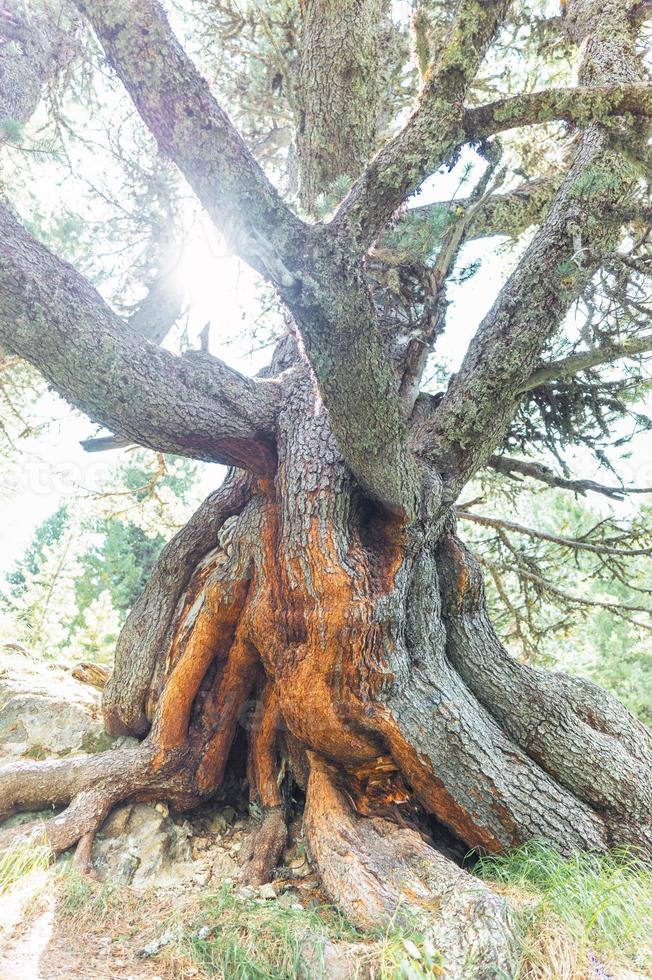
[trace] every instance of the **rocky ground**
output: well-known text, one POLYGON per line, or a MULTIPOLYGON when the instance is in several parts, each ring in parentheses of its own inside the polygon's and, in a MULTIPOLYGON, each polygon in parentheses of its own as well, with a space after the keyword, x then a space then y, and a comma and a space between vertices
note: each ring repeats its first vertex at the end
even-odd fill
MULTIPOLYGON (((165 803, 134 804, 117 807, 95 839, 92 861, 97 883, 80 882, 71 876, 69 858, 65 856, 51 869, 36 868, 0 899, 0 977, 51 980, 67 977, 110 978, 201 977, 209 974, 182 954, 183 937, 202 940, 201 925, 194 934, 192 922, 200 920, 207 897, 226 888, 244 909, 275 902, 280 910, 301 912, 322 906, 326 902, 304 851, 300 819, 294 822, 281 868, 274 882, 259 889, 238 886, 239 857, 257 826, 256 816, 232 806, 208 805, 189 815, 171 813, 165 803)), ((69 670, 39 661, 20 649, 4 648, 0 657, 0 762, 96 752, 124 744, 124 739, 111 740, 103 733, 98 690, 73 678, 69 670)), ((369 944, 331 943, 322 936, 307 939, 303 953, 306 977, 316 976, 315 957, 327 964, 327 977, 363 976, 362 958, 368 958, 369 944)), ((52 815, 16 814, 4 826, 52 815)))

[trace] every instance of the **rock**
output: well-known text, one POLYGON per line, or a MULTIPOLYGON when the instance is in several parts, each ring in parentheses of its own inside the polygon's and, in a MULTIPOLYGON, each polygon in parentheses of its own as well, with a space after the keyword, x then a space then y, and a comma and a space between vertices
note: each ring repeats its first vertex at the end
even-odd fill
POLYGON ((233 807, 227 806, 218 812, 210 816, 208 823, 209 830, 214 833, 219 835, 224 834, 236 819, 236 812, 233 807))
POLYGON ((370 980, 375 975, 372 965, 373 952, 378 950, 374 944, 367 944, 340 942, 332 942, 321 937, 311 935, 303 944, 298 974, 301 980, 347 980, 370 980))
POLYGON ((99 691, 75 680, 69 672, 55 665, 47 664, 27 653, 5 648, 0 648, 0 761, 10 761, 20 758, 41 759, 101 751, 112 746, 114 740, 105 735, 101 716, 99 691))
POLYGON ((277 895, 276 891, 274 887, 271 883, 267 883, 260 886, 258 890, 259 896, 264 899, 276 899, 277 895))
POLYGON ((101 880, 110 880, 137 888, 153 886, 168 886, 191 880, 197 869, 193 866, 189 839, 193 831, 186 821, 178 825, 167 813, 167 807, 162 807, 162 812, 155 806, 143 804, 132 804, 119 807, 114 811, 99 833, 93 846, 92 859, 94 867, 101 880))
POLYGON ((174 932, 171 930, 167 930, 162 936, 154 940, 141 949, 138 953, 139 957, 143 959, 151 957, 155 955, 163 948, 168 945, 174 940, 175 936, 174 932))
POLYGON ((240 886, 236 891, 236 896, 241 899, 250 900, 256 898, 256 889, 250 886, 240 886))

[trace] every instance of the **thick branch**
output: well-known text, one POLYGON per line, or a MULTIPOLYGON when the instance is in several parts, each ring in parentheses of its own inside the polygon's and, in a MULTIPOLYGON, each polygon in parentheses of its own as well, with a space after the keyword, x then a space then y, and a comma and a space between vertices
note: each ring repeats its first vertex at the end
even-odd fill
POLYGON ((612 344, 603 344, 593 349, 553 362, 543 365, 532 374, 520 390, 523 393, 555 380, 564 379, 586 370, 624 358, 634 357, 652 351, 652 335, 647 334, 628 339, 612 344))
POLYGON ((628 85, 608 85, 591 88, 557 88, 528 93, 466 110, 463 119, 464 130, 468 138, 480 140, 512 128, 541 124, 562 120, 585 128, 593 120, 605 120, 612 116, 629 114, 647 116, 652 115, 652 86, 641 82, 628 85))
MULTIPOLYGON (((556 191, 559 181, 551 178, 538 178, 526 182, 507 192, 493 194, 485 199, 477 210, 468 226, 465 237, 466 241, 497 235, 507 235, 514 238, 542 219, 556 191)), ((454 213, 457 208, 465 210, 473 203, 469 197, 419 206, 408 210, 403 217, 403 222, 418 220, 430 212, 441 210, 454 213)))
POLYGON ((360 248, 366 248, 377 236, 403 201, 414 191, 425 178, 454 156, 456 149, 466 140, 462 123, 464 97, 492 40, 504 19, 509 6, 508 0, 463 0, 449 39, 427 78, 418 107, 399 134, 382 148, 350 191, 334 218, 335 226, 345 228, 360 248))
POLYGON ((376 132, 381 90, 381 73, 379 69, 380 37, 386 0, 306 0, 300 6, 302 24, 299 61, 295 84, 297 119, 296 132, 302 203, 311 212, 319 194, 327 192, 337 177, 357 178, 375 149, 376 132))
POLYGON ((55 5, 43 0, 33 0, 28 9, 25 4, 12 0, 5 0, 0 11, 0 144, 4 138, 3 124, 10 121, 24 124, 30 119, 39 103, 43 86, 55 73, 71 49, 69 42, 71 27, 69 20, 55 5))
POLYGON ((266 474, 274 468, 274 453, 267 441, 278 401, 279 387, 272 381, 254 382, 209 355, 179 358, 139 338, 116 316, 86 279, 30 236, 8 209, 0 206, 0 288, 3 300, 0 310, 0 340, 4 346, 31 361, 61 395, 92 418, 143 446, 242 467, 266 474))
POLYGON ((91 21, 109 61, 124 84, 143 120, 157 140, 160 148, 176 163, 208 212, 238 254, 254 268, 275 283, 289 285, 291 275, 285 265, 298 252, 304 226, 284 203, 257 163, 228 117, 215 100, 208 86, 174 36, 160 4, 154 0, 75 0, 77 6, 91 21))

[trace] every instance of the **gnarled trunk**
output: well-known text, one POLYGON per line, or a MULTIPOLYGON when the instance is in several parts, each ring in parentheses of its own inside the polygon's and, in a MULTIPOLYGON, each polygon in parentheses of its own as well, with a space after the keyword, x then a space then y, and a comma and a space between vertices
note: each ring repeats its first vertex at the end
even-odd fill
POLYGON ((623 842, 651 850, 650 734, 611 697, 588 683, 522 666, 505 652, 487 620, 480 569, 455 534, 452 515, 437 505, 436 493, 422 502, 423 520, 410 523, 364 498, 338 451, 308 370, 297 369, 278 422, 278 469, 275 479, 231 477, 168 547, 123 632, 114 674, 103 696, 108 731, 146 735, 141 747, 94 758, 8 768, 0 777, 4 810, 50 804, 69 805, 42 830, 54 851, 88 839, 118 800, 165 798, 178 808, 189 808, 220 791, 235 734, 256 705, 247 732, 249 793, 264 811, 263 825, 244 874, 257 883, 270 877, 286 840, 280 773, 287 770, 306 793, 306 832, 310 852, 330 896, 361 928, 400 912, 424 916, 435 942, 449 955, 451 975, 466 975, 461 951, 474 949, 474 968, 508 969, 511 955, 509 915, 503 901, 437 850, 432 839, 442 825, 468 848, 494 852, 537 837, 564 851, 580 847, 599 851, 623 842))

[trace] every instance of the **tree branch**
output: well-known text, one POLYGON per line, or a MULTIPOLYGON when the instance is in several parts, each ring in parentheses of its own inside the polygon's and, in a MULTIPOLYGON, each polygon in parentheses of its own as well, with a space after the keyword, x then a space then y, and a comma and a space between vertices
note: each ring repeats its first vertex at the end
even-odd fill
POLYGON ((112 66, 128 91, 139 113, 161 148, 177 165, 218 227, 238 254, 255 269, 271 281, 286 288, 292 284, 292 275, 287 266, 300 254, 305 226, 283 201, 247 148, 231 121, 215 100, 208 86, 173 34, 160 4, 154 0, 75 0, 76 5, 89 19, 112 66))
MULTIPOLYGON (((610 602, 590 599, 562 590, 542 577, 522 567, 513 570, 519 577, 533 583, 542 591, 551 595, 564 602, 585 607, 607 609, 620 616, 623 612, 643 613, 650 617, 651 610, 647 607, 619 602, 610 602)), ((510 571, 499 564, 491 561, 477 554, 476 559, 479 563, 488 568, 493 567, 501 571, 510 571)), ((637 625, 647 630, 652 630, 652 626, 637 621, 637 625)))
POLYGON ((652 333, 628 339, 612 344, 602 344, 594 349, 579 353, 560 360, 543 365, 534 372, 520 390, 521 394, 554 380, 567 378, 580 372, 623 358, 632 358, 648 352, 652 351, 652 333))
MULTIPOLYGON (((635 185, 632 173, 610 149, 608 136, 601 124, 593 123, 581 134, 573 163, 544 220, 470 344, 459 372, 452 378, 447 392, 435 411, 429 430, 423 434, 421 449, 443 473, 448 495, 454 500, 464 483, 487 461, 492 452, 502 444, 517 407, 519 394, 535 369, 545 344, 560 324, 570 304, 580 295, 587 281, 617 244, 617 227, 605 220, 605 215, 632 192, 635 185)), ((615 40, 605 56, 600 43, 586 45, 579 76, 609 85, 613 79, 639 82, 643 72, 636 58, 632 29, 625 7, 610 7, 608 23, 603 23, 604 11, 596 5, 583 9, 583 17, 569 18, 579 44, 593 37, 600 25, 600 39, 608 35, 615 40)))
POLYGON ((310 213, 314 213, 319 194, 328 192, 336 179, 342 176, 352 179, 358 177, 375 149, 381 96, 381 72, 379 62, 381 34, 385 27, 386 0, 307 0, 299 5, 301 24, 299 51, 294 90, 297 116, 296 137, 302 205, 310 213))
POLYGON ((464 509, 457 509, 457 517, 484 526, 515 533, 535 539, 552 543, 568 549, 585 551, 601 555, 606 555, 620 557, 632 557, 652 554, 652 548, 635 549, 615 548, 601 544, 595 544, 578 539, 555 535, 509 521, 478 514, 464 509))
POLYGON ((566 489, 582 495, 589 491, 601 494, 613 499, 622 500, 629 494, 652 493, 652 488, 612 487, 601 484, 591 480, 578 480, 568 479, 558 476, 548 467, 538 462, 517 459, 510 457, 494 455, 490 457, 487 465, 498 472, 513 479, 517 480, 522 476, 537 480, 551 487, 566 489), (515 472, 519 477, 514 476, 515 472))
POLYGON ((137 336, 109 307, 87 280, 30 236, 7 208, 0 205, 0 342, 9 349, 27 359, 47 378, 61 395, 91 417, 121 435, 149 448, 242 467, 264 474, 274 470, 274 452, 268 440, 281 390, 274 381, 257 382, 244 377, 211 355, 179 358, 137 336))
POLYGON ((0 14, 0 38, 6 39, 0 46, 0 144, 6 136, 2 126, 12 122, 25 123, 30 119, 40 100, 42 89, 47 80, 51 78, 71 53, 70 37, 74 26, 64 12, 44 0, 33 0, 29 7, 15 0, 4 0, 0 14))
MULTIPOLYGON (((497 235, 506 235, 517 237, 528 228, 542 219, 556 192, 560 179, 546 178, 537 178, 523 183, 511 190, 503 193, 495 193, 485 199, 469 224, 466 236, 466 241, 497 235)), ((471 198, 465 198, 417 206, 406 211, 402 218, 403 223, 418 220, 430 213, 439 209, 454 213, 457 208, 465 210, 472 204, 471 198)))
POLYGON ((453 157, 459 145, 465 141, 463 124, 463 102, 466 92, 509 8, 509 0, 462 0, 450 38, 427 76, 418 107, 399 134, 382 148, 353 186, 334 217, 333 224, 335 228, 344 230, 361 250, 366 250, 405 199, 414 192, 424 179, 453 157))
POLYGON ((463 118, 463 128, 468 139, 483 140, 494 134, 513 128, 547 123, 562 120, 584 128, 592 121, 603 121, 612 116, 629 114, 648 116, 652 114, 652 85, 640 83, 617 85, 608 85, 596 87, 554 88, 516 96, 465 110, 463 118))

